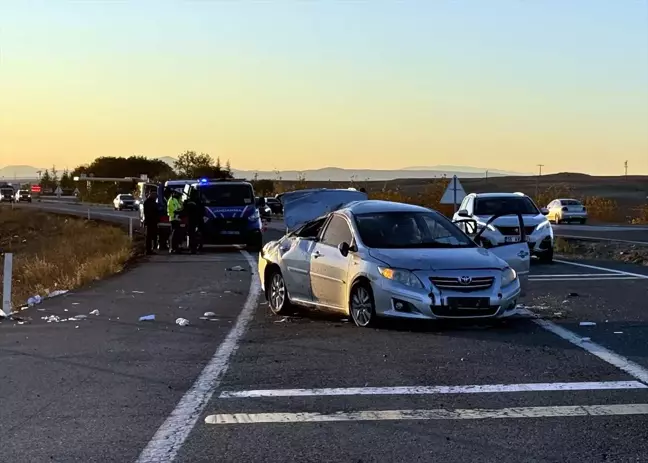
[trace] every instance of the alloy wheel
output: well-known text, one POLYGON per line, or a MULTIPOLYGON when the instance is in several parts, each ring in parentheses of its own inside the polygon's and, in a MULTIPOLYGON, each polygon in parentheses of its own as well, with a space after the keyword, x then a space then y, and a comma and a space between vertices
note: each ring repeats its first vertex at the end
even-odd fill
POLYGON ((286 299, 286 290, 284 281, 282 275, 279 273, 275 273, 271 279, 269 300, 271 309, 277 313, 281 311, 284 307, 286 299))
POLYGON ((351 314, 356 325, 363 327, 367 327, 372 323, 374 310, 373 306, 373 302, 368 290, 363 286, 358 286, 354 291, 351 300, 351 314))

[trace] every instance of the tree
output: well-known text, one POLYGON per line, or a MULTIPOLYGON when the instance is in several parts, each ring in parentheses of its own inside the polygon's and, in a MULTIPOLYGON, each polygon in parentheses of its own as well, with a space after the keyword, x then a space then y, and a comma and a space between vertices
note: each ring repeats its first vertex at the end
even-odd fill
POLYGON ((73 179, 70 175, 67 169, 65 169, 62 174, 59 183, 60 187, 65 190, 66 189, 74 189, 75 187, 75 183, 73 179))
POLYGON ((120 178, 129 177, 138 177, 145 173, 150 179, 155 180, 162 181, 174 178, 175 175, 171 166, 159 159, 151 159, 141 156, 132 156, 127 158, 123 157, 100 157, 94 160, 91 164, 79 166, 74 169, 71 174, 72 177, 82 174, 88 175, 92 174, 96 177, 120 178))
POLYGON ((53 187, 55 188, 57 187, 59 183, 58 172, 56 169, 55 165, 53 165, 51 171, 51 180, 53 184, 53 187))
POLYGON ((56 185, 52 180, 51 174, 50 176, 49 170, 46 169, 42 175, 40 179, 40 185, 43 190, 55 189, 56 185))
POLYGON ((202 173, 215 167, 213 160, 210 155, 203 153, 198 154, 194 151, 186 151, 179 155, 174 165, 176 171, 180 177, 187 178, 200 178, 202 173))

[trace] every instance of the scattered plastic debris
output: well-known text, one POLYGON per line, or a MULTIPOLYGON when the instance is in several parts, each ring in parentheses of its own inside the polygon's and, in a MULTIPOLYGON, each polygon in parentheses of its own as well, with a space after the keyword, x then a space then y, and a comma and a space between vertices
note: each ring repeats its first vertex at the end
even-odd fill
POLYGON ((42 300, 41 296, 37 295, 36 296, 30 297, 27 302, 29 307, 39 304, 43 301, 42 300))
POLYGON ((204 317, 200 317, 198 318, 202 320, 213 321, 217 321, 220 319, 212 317, 208 317, 202 316, 204 317))
POLYGON ((75 329, 78 329, 79 327, 79 325, 77 325, 76 324, 75 329))
POLYGON ((78 319, 83 319, 87 318, 87 315, 79 314, 81 315, 76 315, 75 318, 78 319))
POLYGON ((67 293, 69 291, 65 290, 56 290, 50 293, 49 293, 47 297, 50 298, 59 296, 67 293))
POLYGON ((246 269, 240 266, 233 266, 235 267, 228 268, 225 270, 232 271, 242 272, 246 271, 246 269))
POLYGON ((225 294, 229 294, 232 292, 228 290, 225 290, 224 292, 225 294))
POLYGON ((92 311, 91 310, 90 315, 92 315, 98 316, 100 314, 99 310, 96 309, 92 311))
POLYGON ((614 334, 623 334, 623 331, 615 331, 614 334))
POLYGON ((133 290, 132 293, 137 294, 144 294, 144 292, 142 291, 133 290))
POLYGON ((594 322, 580 322, 579 325, 582 326, 596 326, 596 323, 594 322))
POLYGON ((213 312, 205 312, 203 316, 206 317, 211 318, 216 317, 216 314, 213 312))
POLYGON ((581 337, 581 342, 587 342, 591 341, 591 338, 587 337, 583 337, 582 339, 581 337))
POLYGON ((348 318, 344 318, 342 319, 341 320, 341 321, 346 323, 350 321, 349 320, 348 318))
POLYGON ((189 325, 189 320, 183 318, 179 318, 177 319, 176 320, 176 324, 177 324, 181 326, 185 326, 189 325))
POLYGON ((153 321, 155 320, 155 316, 156 315, 153 314, 149 315, 141 316, 139 319, 139 321, 153 321))
POLYGON ((41 317, 41 319, 47 321, 45 322, 50 323, 54 322, 57 323, 61 321, 60 317, 59 317, 55 315, 51 315, 47 317, 41 317))
POLYGON ((77 302, 73 302, 72 305, 78 305, 81 303, 77 302))
POLYGON ((0 310, 0 318, 5 318, 8 316, 5 313, 1 308, 0 310))

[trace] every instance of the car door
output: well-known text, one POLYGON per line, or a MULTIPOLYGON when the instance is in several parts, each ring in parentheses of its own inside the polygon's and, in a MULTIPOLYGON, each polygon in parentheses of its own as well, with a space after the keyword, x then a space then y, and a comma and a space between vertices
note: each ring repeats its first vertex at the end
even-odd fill
POLYGON ((333 214, 320 235, 320 238, 316 244, 311 255, 311 285, 313 296, 313 302, 326 307, 341 309, 345 308, 346 288, 348 281, 348 270, 352 255, 343 256, 337 247, 344 242, 351 245, 353 241, 350 225, 345 217, 339 214, 333 214))
POLYGON ((327 217, 325 217, 304 225, 291 236, 287 238, 281 243, 279 252, 281 253, 282 270, 288 291, 292 299, 312 302, 311 277, 311 255, 316 244, 316 240, 323 225, 327 217))

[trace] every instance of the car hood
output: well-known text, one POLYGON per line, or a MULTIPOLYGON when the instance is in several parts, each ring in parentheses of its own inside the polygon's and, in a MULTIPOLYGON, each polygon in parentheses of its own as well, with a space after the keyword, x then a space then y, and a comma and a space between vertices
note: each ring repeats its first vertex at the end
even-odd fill
MULTIPOLYGON (((498 218, 494 220, 491 224, 495 226, 514 227, 519 227, 519 221, 517 215, 507 215, 498 218)), ((548 220, 545 215, 539 214, 536 215, 522 215, 523 224, 526 226, 536 226, 548 220)), ((485 223, 490 220, 492 216, 476 216, 481 222, 485 223)))
POLYGON ((391 267, 412 270, 451 270, 474 269, 502 269, 507 265, 498 257, 484 248, 477 247, 473 248, 431 249, 372 249, 368 252, 372 257, 381 261, 391 267))
POLYGON ((346 204, 355 201, 367 200, 368 198, 366 193, 354 190, 338 189, 308 189, 289 192, 282 195, 282 200, 284 211, 284 220, 289 233, 308 222, 340 208, 346 204))

